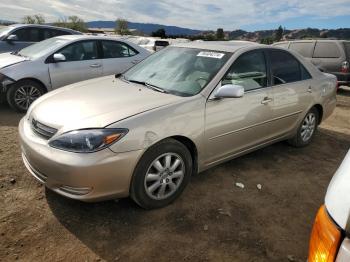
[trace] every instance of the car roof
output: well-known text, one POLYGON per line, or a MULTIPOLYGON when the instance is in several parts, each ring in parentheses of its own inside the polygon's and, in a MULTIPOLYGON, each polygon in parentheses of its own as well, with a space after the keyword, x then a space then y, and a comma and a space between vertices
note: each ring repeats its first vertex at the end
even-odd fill
POLYGON ((281 44, 292 42, 305 43, 319 42, 349 42, 349 40, 330 39, 295 39, 293 40, 289 40, 277 42, 272 44, 272 45, 276 45, 281 44))
POLYGON ((69 41, 82 40, 94 39, 97 40, 106 40, 123 41, 128 41, 122 38, 112 37, 107 36, 103 36, 89 35, 83 34, 81 35, 67 35, 57 36, 56 38, 69 41))
POLYGON ((14 29, 15 28, 33 27, 44 28, 55 29, 67 31, 76 33, 78 34, 82 34, 81 32, 77 31, 67 28, 55 26, 50 25, 36 24, 13 24, 8 26, 9 27, 14 29))
POLYGON ((220 51, 225 52, 234 52, 242 48, 254 46, 266 46, 264 45, 253 42, 245 41, 204 41, 202 42, 196 42, 180 43, 174 44, 174 46, 181 47, 192 48, 203 49, 220 51))

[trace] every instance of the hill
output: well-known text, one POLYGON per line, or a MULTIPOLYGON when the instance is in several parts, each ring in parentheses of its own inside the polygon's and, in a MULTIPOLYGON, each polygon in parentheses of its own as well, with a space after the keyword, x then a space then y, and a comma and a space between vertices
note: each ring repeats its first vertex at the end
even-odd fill
MULTIPOLYGON (((128 22, 128 28, 133 29, 135 29, 139 31, 149 35, 153 32, 159 29, 164 28, 167 34, 170 35, 186 35, 190 36, 195 35, 201 33, 201 31, 192 29, 179 27, 175 26, 170 26, 158 24, 146 23, 142 23, 128 22)), ((89 28, 115 28, 116 24, 115 21, 92 21, 86 23, 89 28)))

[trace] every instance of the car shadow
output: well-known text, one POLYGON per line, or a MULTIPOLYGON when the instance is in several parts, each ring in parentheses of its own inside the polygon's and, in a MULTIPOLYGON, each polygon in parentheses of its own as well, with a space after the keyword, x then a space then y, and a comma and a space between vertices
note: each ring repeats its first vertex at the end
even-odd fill
POLYGON ((24 115, 23 113, 19 113, 14 111, 6 102, 0 102, 0 126, 17 126, 20 120, 24 115))

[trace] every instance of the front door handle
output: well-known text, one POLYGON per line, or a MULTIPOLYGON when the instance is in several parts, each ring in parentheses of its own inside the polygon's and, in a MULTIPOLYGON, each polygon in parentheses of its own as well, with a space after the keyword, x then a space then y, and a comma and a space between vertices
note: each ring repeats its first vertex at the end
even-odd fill
POLYGON ((133 64, 136 64, 140 61, 138 60, 134 60, 130 62, 133 64))
POLYGON ((307 90, 307 92, 312 93, 312 87, 310 85, 307 90))
POLYGON ((268 97, 265 97, 261 102, 261 104, 265 104, 264 105, 268 104, 268 103, 273 101, 273 99, 268 97))
POLYGON ((101 64, 95 63, 97 64, 91 64, 90 67, 93 68, 97 68, 101 67, 101 64))

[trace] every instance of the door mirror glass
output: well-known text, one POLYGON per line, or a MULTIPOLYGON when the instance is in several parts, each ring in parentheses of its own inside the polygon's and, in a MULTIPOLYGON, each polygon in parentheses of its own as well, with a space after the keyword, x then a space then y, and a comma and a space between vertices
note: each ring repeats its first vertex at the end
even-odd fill
POLYGON ((62 54, 61 53, 57 53, 53 55, 53 59, 55 62, 59 62, 66 61, 66 57, 62 54))
POLYGON ((215 94, 215 98, 238 98, 243 96, 244 92, 244 87, 243 87, 239 85, 227 84, 218 88, 215 94))
POLYGON ((18 41, 18 39, 17 35, 13 34, 12 34, 5 39, 8 41, 18 41))

